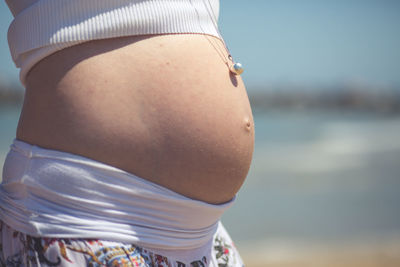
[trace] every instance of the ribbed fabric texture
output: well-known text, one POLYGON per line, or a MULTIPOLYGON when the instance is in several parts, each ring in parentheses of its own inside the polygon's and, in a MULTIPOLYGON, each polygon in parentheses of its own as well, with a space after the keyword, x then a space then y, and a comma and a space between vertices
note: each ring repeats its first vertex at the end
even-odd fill
POLYGON ((219 0, 77 0, 8 0, 8 4, 15 17, 9 28, 8 35, 8 41, 12 57, 17 67, 21 68, 21 80, 24 85, 24 78, 31 67, 44 57, 66 47, 91 40, 143 34, 192 33, 200 33, 212 35, 220 38, 217 28, 217 23, 219 11, 219 0))

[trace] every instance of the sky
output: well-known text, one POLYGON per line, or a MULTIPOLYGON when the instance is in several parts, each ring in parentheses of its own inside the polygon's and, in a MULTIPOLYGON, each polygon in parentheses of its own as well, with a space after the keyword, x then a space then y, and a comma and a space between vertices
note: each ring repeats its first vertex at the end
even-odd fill
MULTIPOLYGON (((220 31, 234 59, 244 65, 246 71, 242 76, 248 86, 252 87, 273 86, 277 84, 290 84, 308 86, 329 86, 333 84, 356 84, 383 87, 400 87, 400 1, 394 0, 253 0, 249 1, 237 0, 220 0, 220 16, 219 21, 220 31)), ((7 40, 7 29, 13 18, 4 1, 0 1, 0 79, 12 83, 18 82, 18 71, 10 58, 7 40)))

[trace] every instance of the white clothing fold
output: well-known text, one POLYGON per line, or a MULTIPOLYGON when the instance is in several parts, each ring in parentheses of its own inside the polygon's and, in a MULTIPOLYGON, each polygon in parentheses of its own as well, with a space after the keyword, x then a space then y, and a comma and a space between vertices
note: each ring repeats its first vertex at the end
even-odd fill
POLYGON ((232 205, 234 199, 225 204, 215 205, 185 197, 166 188, 109 165, 81 156, 65 152, 43 148, 15 139, 6 158, 3 170, 3 180, 0 186, 0 220, 21 232, 34 236, 68 238, 95 238, 113 241, 133 243, 143 247, 170 250, 205 248, 210 245, 213 236, 217 231, 221 214, 232 205))

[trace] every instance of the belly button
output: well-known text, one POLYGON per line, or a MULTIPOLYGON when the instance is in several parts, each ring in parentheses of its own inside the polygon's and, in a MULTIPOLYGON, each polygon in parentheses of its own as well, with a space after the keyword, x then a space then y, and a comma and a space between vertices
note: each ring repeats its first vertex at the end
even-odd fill
POLYGON ((251 123, 249 119, 250 118, 245 118, 245 128, 249 133, 251 130, 251 123))

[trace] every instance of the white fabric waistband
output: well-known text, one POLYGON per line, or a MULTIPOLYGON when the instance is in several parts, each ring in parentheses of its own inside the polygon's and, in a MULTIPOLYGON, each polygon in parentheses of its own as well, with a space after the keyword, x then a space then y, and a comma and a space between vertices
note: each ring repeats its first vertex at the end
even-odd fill
POLYGON ((221 214, 232 205, 235 198, 226 204, 215 205, 191 199, 117 168, 94 160, 70 153, 41 148, 15 139, 6 158, 3 170, 3 180, 0 186, 0 219, 18 231, 35 236, 42 236, 72 238, 94 238, 134 243, 143 247, 165 249, 183 249, 198 248, 210 242, 218 227, 221 214))

